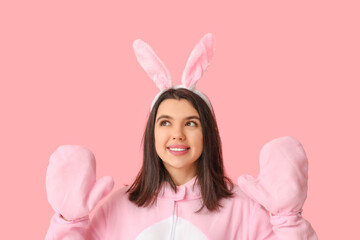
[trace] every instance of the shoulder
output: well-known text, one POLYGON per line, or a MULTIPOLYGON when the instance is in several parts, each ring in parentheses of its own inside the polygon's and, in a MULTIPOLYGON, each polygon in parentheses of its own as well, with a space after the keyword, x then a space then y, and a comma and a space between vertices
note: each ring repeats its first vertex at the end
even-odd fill
POLYGON ((130 187, 131 186, 124 186, 114 191, 109 198, 109 201, 112 202, 123 201, 128 200, 129 193, 127 192, 130 187))
POLYGON ((127 192, 130 187, 131 186, 124 186, 116 190, 112 193, 111 198, 122 198, 128 196, 128 193, 127 192))
POLYGON ((116 190, 108 197, 103 205, 103 210, 106 212, 111 210, 112 211, 115 209, 128 206, 129 205, 133 203, 128 199, 129 194, 127 192, 129 188, 129 186, 125 186, 118 189, 116 190))
POLYGON ((232 190, 232 192, 234 196, 235 199, 240 199, 244 201, 252 201, 241 189, 237 184, 234 184, 234 186, 232 190))
POLYGON ((257 203, 253 200, 245 193, 242 191, 240 187, 236 184, 235 183, 231 191, 233 194, 234 195, 230 198, 228 198, 224 201, 232 205, 234 207, 239 207, 243 209, 245 208, 251 210, 249 209, 253 209, 257 203))
POLYGON ((232 191, 234 195, 233 200, 235 205, 242 205, 240 206, 244 209, 248 209, 250 214, 253 215, 264 215, 265 218, 268 218, 268 214, 266 209, 260 204, 254 200, 249 197, 246 193, 242 191, 240 187, 238 185, 234 185, 233 191, 232 191))
POLYGON ((221 199, 220 203, 221 207, 219 213, 222 217, 231 219, 231 224, 235 224, 237 226, 241 226, 241 228, 248 228, 250 223, 255 221, 253 219, 261 219, 258 217, 260 209, 260 205, 255 201, 249 197, 246 193, 242 191, 238 185, 234 184, 233 189, 232 187, 231 192, 233 193, 232 197, 228 198, 221 199))

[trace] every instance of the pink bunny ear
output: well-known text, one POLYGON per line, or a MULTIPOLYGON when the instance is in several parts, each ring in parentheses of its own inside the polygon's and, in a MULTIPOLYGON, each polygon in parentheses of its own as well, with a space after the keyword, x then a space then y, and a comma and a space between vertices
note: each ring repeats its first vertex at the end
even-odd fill
POLYGON ((148 75, 155 83, 160 90, 164 90, 168 89, 172 87, 172 80, 169 72, 162 61, 160 59, 155 53, 149 45, 140 39, 134 40, 133 46, 137 60, 148 75))
POLYGON ((211 33, 206 34, 194 48, 190 55, 183 73, 182 78, 182 85, 191 90, 194 89, 197 82, 201 77, 203 73, 209 65, 214 52, 215 39, 211 33))

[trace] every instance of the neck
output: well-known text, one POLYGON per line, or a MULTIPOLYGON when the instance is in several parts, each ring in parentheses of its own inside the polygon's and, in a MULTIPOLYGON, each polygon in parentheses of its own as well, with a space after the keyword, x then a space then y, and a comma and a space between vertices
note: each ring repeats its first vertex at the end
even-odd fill
POLYGON ((188 170, 187 172, 172 170, 174 171, 170 172, 169 173, 172 179, 176 185, 177 186, 178 186, 182 185, 186 183, 196 176, 196 172, 194 171, 189 172, 188 170))

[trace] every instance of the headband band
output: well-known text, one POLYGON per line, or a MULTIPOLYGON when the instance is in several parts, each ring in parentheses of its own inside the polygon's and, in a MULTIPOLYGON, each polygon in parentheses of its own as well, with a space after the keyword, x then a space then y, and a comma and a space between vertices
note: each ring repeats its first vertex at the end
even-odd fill
POLYGON ((212 111, 212 107, 209 100, 205 95, 195 88, 197 82, 201 77, 210 63, 214 52, 215 39, 211 33, 209 33, 202 37, 199 43, 193 49, 189 57, 182 75, 181 85, 173 86, 172 78, 168 70, 164 64, 149 45, 140 39, 135 40, 133 44, 134 51, 137 59, 142 68, 143 68, 149 77, 153 80, 160 91, 153 100, 151 107, 152 110, 154 104, 163 92, 171 88, 177 89, 178 88, 184 88, 189 90, 200 96, 207 104, 212 111))

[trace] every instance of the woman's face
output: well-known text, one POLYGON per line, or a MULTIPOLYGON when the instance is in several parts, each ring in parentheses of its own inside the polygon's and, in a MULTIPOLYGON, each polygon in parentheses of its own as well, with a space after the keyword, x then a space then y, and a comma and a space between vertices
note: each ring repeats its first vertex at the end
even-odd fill
POLYGON ((180 185, 185 183, 196 175, 196 163, 203 151, 203 139, 202 128, 198 112, 196 110, 191 103, 184 99, 166 99, 159 106, 155 120, 155 128, 154 132, 155 138, 155 146, 157 154, 162 160, 165 167, 171 176, 176 185, 180 185))

